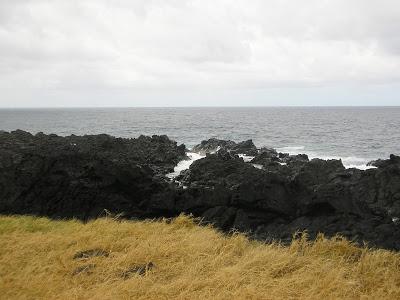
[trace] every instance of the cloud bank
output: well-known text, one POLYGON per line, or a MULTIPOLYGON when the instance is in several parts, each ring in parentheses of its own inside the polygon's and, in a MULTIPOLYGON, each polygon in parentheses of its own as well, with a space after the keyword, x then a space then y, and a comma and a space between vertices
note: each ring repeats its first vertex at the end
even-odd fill
MULTIPOLYGON (((202 105, 194 94, 199 93, 205 97, 214 91, 223 105, 230 102, 223 97, 230 97, 235 105, 246 105, 245 99, 255 95, 259 104, 270 105, 269 99, 291 94, 288 89, 313 91, 311 97, 321 96, 317 89, 333 89, 333 94, 344 95, 343 90, 350 89, 349 98, 372 86, 389 86, 395 95, 400 79, 400 3, 394 0, 369 1, 361 0, 319 0, 297 1, 280 0, 260 1, 196 0, 192 1, 172 0, 138 0, 132 1, 80 0, 63 1, 57 0, 0 0, 0 90, 3 95, 0 106, 105 105, 158 105, 157 99, 163 95, 177 105, 188 99, 190 105, 202 105), (114 103, 110 98, 114 95, 114 103)), ((304 104, 305 95, 299 97, 299 102, 293 94, 290 98, 294 104, 304 104)), ((390 104, 398 100, 392 95, 390 104)), ((321 103, 315 98, 313 103, 321 103)))

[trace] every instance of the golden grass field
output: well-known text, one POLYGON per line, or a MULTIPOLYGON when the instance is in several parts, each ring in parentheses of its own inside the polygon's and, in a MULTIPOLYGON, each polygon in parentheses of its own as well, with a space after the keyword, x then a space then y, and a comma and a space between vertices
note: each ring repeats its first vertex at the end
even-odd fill
POLYGON ((210 227, 199 226, 195 220, 185 216, 181 216, 171 221, 123 221, 104 218, 84 224, 78 221, 51 221, 45 218, 23 217, 0 217, 0 299, 221 299, 365 299, 400 299, 400 254, 388 251, 359 248, 340 238, 329 240, 321 237, 314 242, 307 242, 305 238, 298 239, 288 246, 251 241, 241 234, 224 235, 210 227), (104 255, 74 259, 79 251, 102 248, 104 255))

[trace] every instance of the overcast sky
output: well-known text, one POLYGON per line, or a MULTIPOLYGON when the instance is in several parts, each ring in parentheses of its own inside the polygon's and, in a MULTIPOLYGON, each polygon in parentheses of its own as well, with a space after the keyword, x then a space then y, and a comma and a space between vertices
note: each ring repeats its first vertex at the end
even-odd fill
POLYGON ((0 0, 0 107, 89 106, 136 106, 285 105, 400 105, 400 2, 396 0, 270 0, 266 1, 250 0, 199 0, 193 1, 173 0, 0 0))

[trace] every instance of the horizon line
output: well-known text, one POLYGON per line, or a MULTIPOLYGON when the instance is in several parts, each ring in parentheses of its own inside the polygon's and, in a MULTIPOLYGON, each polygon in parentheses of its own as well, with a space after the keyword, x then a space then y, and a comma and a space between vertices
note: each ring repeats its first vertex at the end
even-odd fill
POLYGON ((379 108, 377 107, 386 108, 395 108, 400 107, 400 103, 399 105, 266 105, 232 106, 220 105, 222 106, 36 106, 6 107, 8 106, 2 107, 0 105, 0 109, 38 109, 103 109, 136 108, 199 108, 379 108))

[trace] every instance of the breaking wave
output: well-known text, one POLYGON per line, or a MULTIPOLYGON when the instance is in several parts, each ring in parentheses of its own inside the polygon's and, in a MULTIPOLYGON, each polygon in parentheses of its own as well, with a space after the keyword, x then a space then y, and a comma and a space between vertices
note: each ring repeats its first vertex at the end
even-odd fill
POLYGON ((181 161, 175 166, 174 171, 166 175, 168 178, 172 179, 178 176, 184 170, 188 169, 193 162, 206 156, 197 153, 191 152, 186 153, 186 154, 188 157, 189 158, 181 161))
POLYGON ((317 153, 310 151, 305 150, 305 146, 289 146, 287 147, 277 148, 277 152, 288 153, 292 155, 303 154, 307 154, 310 159, 318 158, 320 159, 327 160, 332 159, 341 160, 343 164, 346 168, 355 168, 363 170, 371 169, 376 167, 366 165, 372 160, 370 159, 353 156, 342 157, 340 156, 333 156, 321 155, 317 153))

